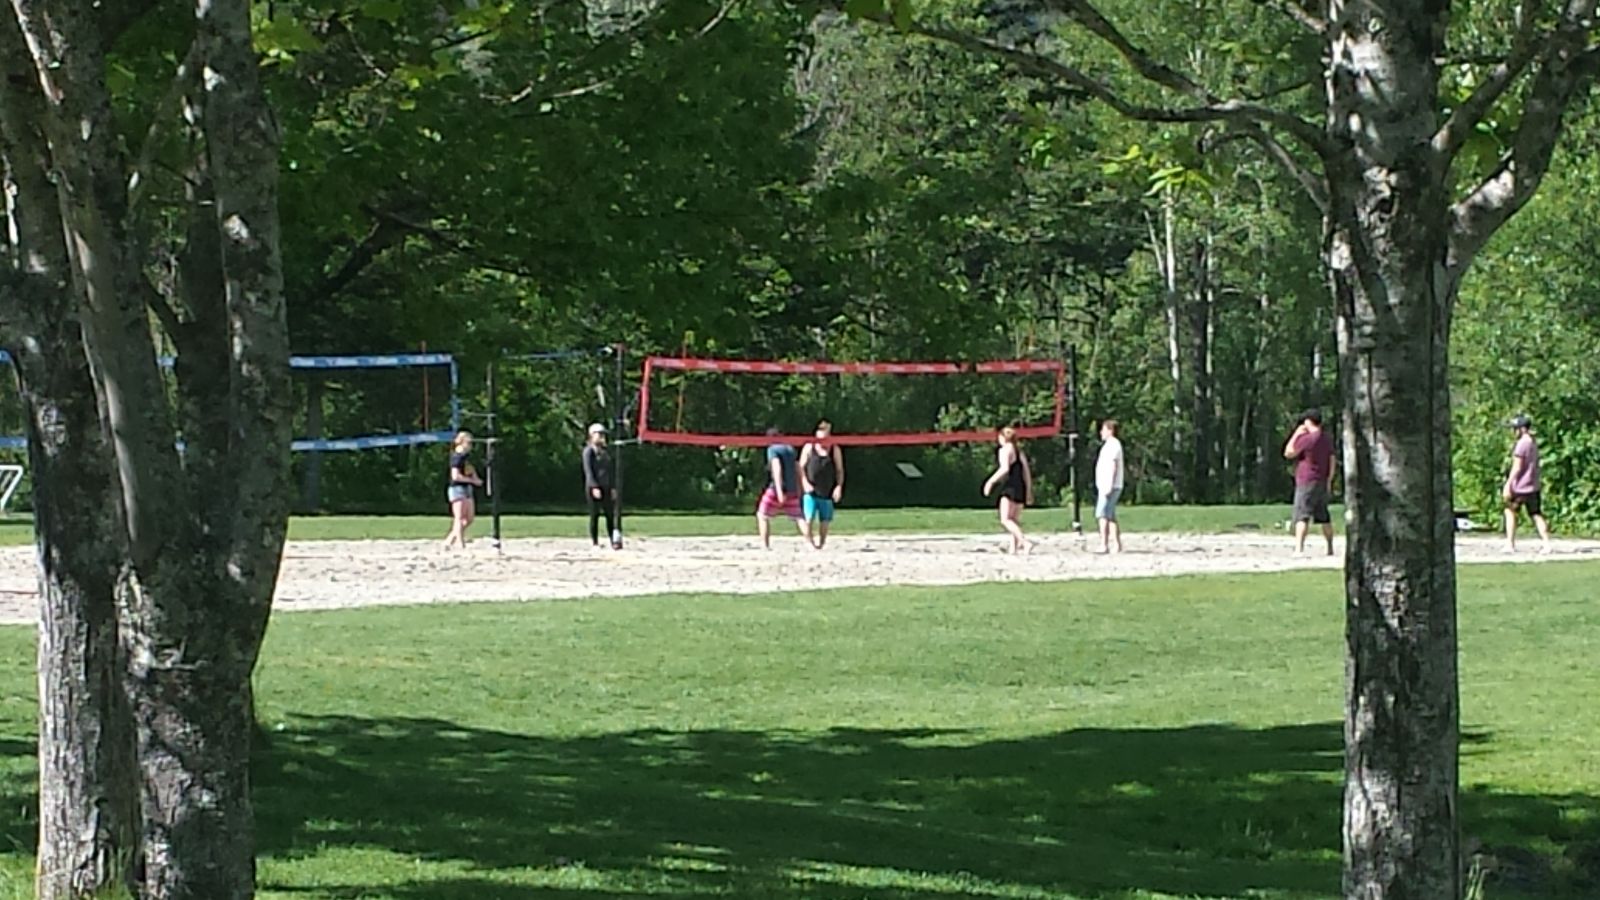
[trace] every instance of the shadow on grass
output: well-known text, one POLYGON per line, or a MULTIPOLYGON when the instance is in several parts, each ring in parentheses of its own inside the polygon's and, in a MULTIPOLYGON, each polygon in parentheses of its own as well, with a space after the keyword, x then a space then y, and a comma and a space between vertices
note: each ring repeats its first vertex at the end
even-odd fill
MULTIPOLYGON (((447 879, 316 888, 321 895, 418 898, 695 897, 716 893, 745 897, 931 897, 960 895, 1121 897, 1138 890, 1205 896, 1235 896, 1257 890, 1281 897, 1332 897, 1338 889, 1340 727, 1333 723, 1250 730, 1217 725, 1163 730, 1078 730, 1020 740, 979 742, 963 732, 835 730, 821 735, 723 731, 680 733, 649 731, 566 739, 531 737, 424 719, 306 718, 275 738, 256 775, 263 854, 282 858, 315 857, 327 848, 378 848, 420 860, 452 863, 447 879), (575 870, 593 884, 567 887, 575 870)), ((1467 797, 1467 812, 1498 841, 1593 839, 1562 829, 1594 828, 1600 805, 1591 797, 1551 798, 1494 794, 1467 797)))

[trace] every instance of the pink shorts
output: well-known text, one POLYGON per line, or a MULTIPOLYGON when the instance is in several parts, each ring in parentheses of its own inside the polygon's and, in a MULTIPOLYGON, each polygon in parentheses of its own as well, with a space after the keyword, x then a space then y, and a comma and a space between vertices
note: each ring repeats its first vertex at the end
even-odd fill
POLYGON ((769 486, 762 495, 758 503, 757 514, 764 518, 771 518, 777 516, 780 512, 795 520, 803 519, 801 503, 798 493, 790 493, 782 504, 779 503, 775 489, 769 486))

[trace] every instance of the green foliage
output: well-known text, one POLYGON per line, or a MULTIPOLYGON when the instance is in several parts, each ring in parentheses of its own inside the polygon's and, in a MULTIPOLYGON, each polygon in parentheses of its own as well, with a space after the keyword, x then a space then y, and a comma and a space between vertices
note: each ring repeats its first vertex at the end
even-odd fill
MULTIPOLYGON (((392 352, 422 345, 458 354, 468 409, 482 413, 485 363, 507 352, 627 343, 632 350, 766 358, 901 359, 1054 356, 1078 346, 1084 425, 1109 415, 1123 420, 1134 499, 1277 500, 1288 488, 1278 449, 1292 411, 1314 402, 1333 408, 1332 311, 1320 273, 1318 213, 1250 146, 1216 126, 1130 124, 1075 92, 1007 70, 995 61, 859 20, 957 26, 1066 57, 1135 100, 1169 99, 1130 74, 1107 46, 1047 12, 1012 2, 865 0, 821 16, 813 6, 723 5, 706 0, 588 3, 551 8, 462 0, 301 0, 258 6, 255 23, 284 140, 282 206, 294 349, 300 353, 392 352), (1162 271, 1168 220, 1177 269, 1162 271)), ((1593 116, 1576 124, 1546 194, 1491 247, 1465 286, 1456 338, 1461 503, 1488 510, 1506 449, 1496 422, 1521 409, 1539 418, 1558 524, 1600 526, 1600 493, 1589 474, 1593 263, 1593 116)), ((1269 97, 1279 107, 1317 116, 1317 41, 1260 3, 1109 0, 1099 5, 1142 48, 1221 94, 1269 97)), ((573 503, 573 459, 585 423, 617 414, 610 376, 588 362, 502 371, 504 485, 513 503, 573 503)), ((986 425, 1009 412, 982 393, 863 382, 845 389, 739 384, 722 415, 986 425)), ((127 134, 156 134, 150 205, 173 204, 186 151, 180 128, 149 128, 184 46, 180 30, 151 15, 114 47, 110 77, 127 134)), ((630 455, 631 489, 641 503, 690 506, 737 502, 760 473, 750 454, 650 449, 630 455)), ((357 509, 433 506, 441 454, 426 450, 322 458, 322 506, 357 509)), ((327 434, 417 429, 422 399, 409 380, 380 385, 330 378, 323 408, 327 434)), ((971 503, 963 485, 986 465, 986 448, 908 450, 897 457, 942 474, 917 486, 896 478, 888 451, 863 455, 885 502, 971 503)), ((1477 3, 1456 14, 1445 106, 1461 102, 1514 31, 1514 10, 1477 3)), ((1518 116, 1515 90, 1472 136, 1456 173, 1462 184, 1495 163, 1518 116)), ((1049 495, 1060 490, 1066 463, 1055 443, 1035 448, 1049 495)))
POLYGON ((1542 195, 1496 237, 1464 284, 1453 335, 1456 440, 1455 450, 1457 502, 1495 519, 1500 505, 1499 492, 1509 467, 1511 436, 1504 424, 1514 413, 1532 416, 1540 444, 1547 514, 1557 529, 1588 531, 1600 526, 1600 476, 1594 465, 1600 453, 1600 358, 1593 352, 1600 335, 1600 268, 1593 249, 1600 240, 1600 225, 1589 211, 1600 201, 1600 180, 1595 163, 1600 152, 1600 121, 1591 113, 1575 123, 1542 195))

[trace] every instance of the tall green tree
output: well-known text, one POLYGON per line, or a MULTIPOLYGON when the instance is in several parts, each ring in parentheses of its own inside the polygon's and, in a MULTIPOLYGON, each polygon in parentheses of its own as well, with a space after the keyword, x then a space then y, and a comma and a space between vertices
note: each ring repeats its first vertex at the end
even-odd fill
MULTIPOLYGON (((1086 92, 1129 118, 1155 122, 1218 122, 1229 126, 1295 177, 1323 214, 1322 255, 1337 312, 1350 535, 1346 559, 1347 637, 1345 895, 1353 899, 1458 897, 1462 893, 1457 806, 1459 723, 1449 349, 1450 324, 1464 276, 1487 241, 1533 197, 1548 169, 1568 108, 1588 92, 1600 63, 1593 0, 1467 11, 1434 1, 1237 3, 1201 8, 1250 17, 1269 9, 1298 34, 1286 65, 1238 65, 1220 77, 1200 71, 1173 48, 1146 42, 1106 4, 1058 0, 1047 5, 1076 39, 1093 43, 1101 53, 1067 59, 914 11, 909 1, 851 4, 857 13, 1003 60, 1026 74, 1086 92), (1467 149, 1488 115, 1506 106, 1517 110, 1506 148, 1480 169, 1467 149), (1446 60, 1467 52, 1478 64, 1465 86, 1446 76, 1446 60)), ((1191 3, 1139 8, 1137 24, 1195 14, 1191 3)))

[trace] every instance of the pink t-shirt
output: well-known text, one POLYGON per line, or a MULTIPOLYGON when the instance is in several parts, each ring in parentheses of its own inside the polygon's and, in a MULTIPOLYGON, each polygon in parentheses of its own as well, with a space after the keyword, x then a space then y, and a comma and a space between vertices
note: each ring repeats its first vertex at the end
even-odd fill
POLYGON ((1532 436, 1525 434, 1517 439, 1513 451, 1513 457, 1523 461, 1518 476, 1511 482, 1511 490, 1514 495, 1526 495, 1541 491, 1541 479, 1539 457, 1537 445, 1532 436))

